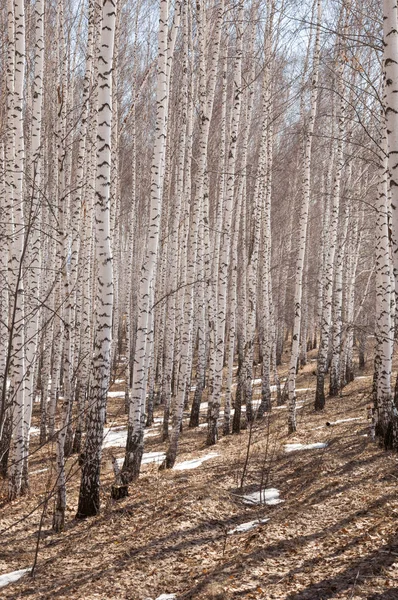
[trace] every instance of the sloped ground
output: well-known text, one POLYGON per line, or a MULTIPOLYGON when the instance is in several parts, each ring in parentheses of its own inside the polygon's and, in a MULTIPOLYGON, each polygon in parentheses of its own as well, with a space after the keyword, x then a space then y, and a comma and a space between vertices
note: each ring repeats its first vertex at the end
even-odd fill
MULTIPOLYGON (((146 465, 138 482, 131 487, 129 497, 116 503, 108 499, 113 478, 110 467, 110 452, 123 456, 122 448, 106 449, 104 453, 103 508, 100 516, 83 522, 74 520, 79 482, 79 469, 73 456, 68 463, 71 480, 69 486, 67 524, 64 534, 56 535, 51 532, 52 500, 43 519, 39 555, 35 579, 27 577, 0 590, 0 598, 118 599, 141 600, 158 597, 161 593, 175 593, 177 600, 200 599, 237 599, 318 600, 339 599, 398 600, 398 455, 385 453, 369 439, 366 407, 370 402, 371 381, 371 377, 358 379, 345 389, 342 398, 328 399, 326 411, 320 415, 312 411, 313 389, 299 393, 305 405, 298 412, 298 434, 286 436, 286 410, 274 410, 272 416, 239 435, 222 438, 214 449, 220 455, 192 470, 158 472, 156 465, 146 465), (257 491, 261 487, 279 489, 284 502, 274 506, 251 506, 242 503, 241 494, 257 491), (283 444, 327 442, 327 448, 285 453, 283 444), (266 518, 270 520, 246 533, 228 535, 228 531, 243 523, 266 518), (250 438, 248 467, 242 490, 240 486, 250 438), (359 418, 328 427, 325 423, 349 418, 359 418)), ((32 565, 42 509, 26 515, 42 501, 46 485, 49 490, 54 478, 50 470, 32 476, 32 489, 30 497, 0 506, 0 574, 32 565)), ((203 456, 209 452, 205 445, 206 429, 186 430, 181 440, 178 462, 203 456)), ((32 470, 40 470, 52 464, 54 448, 45 447, 32 457, 32 470)), ((119 425, 124 422, 121 398, 111 400, 110 420, 119 425)), ((315 379, 310 366, 298 377, 298 388, 315 388, 315 379)), ((146 439, 146 451, 160 451, 165 449, 158 435, 146 439)))

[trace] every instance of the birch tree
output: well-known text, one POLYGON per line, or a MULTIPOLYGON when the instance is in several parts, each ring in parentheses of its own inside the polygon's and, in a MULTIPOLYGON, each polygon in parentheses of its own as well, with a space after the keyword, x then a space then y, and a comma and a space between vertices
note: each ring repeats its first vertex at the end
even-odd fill
POLYGON ((101 31, 97 53, 98 73, 98 118, 97 141, 97 167, 95 193, 95 242, 97 266, 97 283, 95 341, 89 402, 90 402, 88 423, 77 514, 77 518, 84 518, 98 513, 100 506, 100 465, 107 394, 109 385, 111 362, 113 293, 113 276, 111 246, 110 213, 111 145, 112 111, 112 71, 114 56, 114 44, 117 0, 104 0, 102 6, 101 31))

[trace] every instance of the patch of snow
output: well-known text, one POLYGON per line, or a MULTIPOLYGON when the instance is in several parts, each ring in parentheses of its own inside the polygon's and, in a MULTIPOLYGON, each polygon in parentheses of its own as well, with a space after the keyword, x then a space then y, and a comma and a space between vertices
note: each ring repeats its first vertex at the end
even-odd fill
POLYGON ((104 428, 103 448, 112 447, 123 447, 126 445, 127 437, 127 428, 125 427, 120 429, 116 429, 104 428))
POLYGON ((257 491, 242 497, 244 504, 260 504, 275 505, 284 501, 279 498, 280 494, 279 490, 275 488, 267 488, 269 489, 261 490, 257 491))
POLYGON ((163 423, 163 417, 155 417, 153 420, 154 424, 159 424, 163 423))
POLYGON ((195 459, 184 461, 180 463, 178 463, 174 466, 174 470, 187 470, 194 469, 198 467, 204 462, 213 458, 219 456, 219 454, 214 452, 206 455, 197 459, 195 459))
POLYGON ((32 426, 31 428, 30 426, 29 432, 31 436, 39 435, 40 433, 40 429, 37 427, 32 426))
MULTIPOLYGON (((123 447, 126 445, 128 428, 124 426, 118 426, 120 427, 108 428, 104 428, 103 448, 114 447, 123 447)), ((159 433, 151 428, 144 431, 144 438, 153 437, 157 436, 159 433)))
POLYGON ((373 376, 369 375, 367 376, 359 376, 355 378, 357 380, 368 379, 373 376))
POLYGON ((192 386, 191 385, 190 391, 196 391, 196 385, 192 386))
POLYGON ((208 402, 202 402, 200 405, 200 410, 203 410, 208 409, 208 402))
POLYGON ((123 391, 111 391, 109 392, 108 393, 108 398, 124 398, 125 396, 125 392, 123 391))
POLYGON ((14 571, 0 576, 0 588, 17 581, 21 578, 26 574, 31 571, 31 568, 26 568, 20 570, 14 571))
POLYGON ((329 422, 330 425, 336 425, 342 423, 354 421, 361 420, 364 418, 362 417, 354 417, 352 418, 340 419, 333 422, 329 422))
POLYGON ((315 391, 315 388, 308 387, 310 388, 296 388, 296 392, 311 391, 315 391))
POLYGON ((125 379, 116 379, 115 382, 115 384, 120 384, 125 383, 125 379))
POLYGON ((49 470, 48 468, 43 468, 45 469, 41 469, 31 472, 30 475, 33 475, 45 472, 49 470))
MULTIPOLYGON (((154 462, 157 463, 162 463, 166 456, 164 452, 149 452, 143 454, 141 463, 142 465, 149 464, 154 462)), ((116 459, 119 467, 121 467, 122 466, 124 461, 124 457, 116 459)))
POLYGON ((285 452, 289 453, 294 451, 303 450, 319 449, 326 448, 328 444, 326 443, 321 443, 305 444, 297 443, 295 444, 289 444, 285 445, 285 452))
POLYGON ((170 594, 164 593, 166 594, 162 594, 155 600, 176 600, 176 595, 174 594, 170 594))
POLYGON ((166 456, 165 452, 147 452, 149 453, 144 453, 142 459, 142 463, 143 465, 155 462, 156 463, 162 463, 166 456))
POLYGON ((228 531, 227 534, 230 535, 237 533, 243 533, 251 530, 261 524, 265 523, 269 521, 269 518, 264 519, 256 520, 245 523, 242 524, 233 529, 228 531))
MULTIPOLYGON (((276 406, 272 409, 275 410, 279 410, 286 409, 287 407, 287 405, 283 405, 279 406, 276 406)), ((297 405, 296 403, 296 410, 303 408, 304 404, 302 404, 298 403, 297 405)))

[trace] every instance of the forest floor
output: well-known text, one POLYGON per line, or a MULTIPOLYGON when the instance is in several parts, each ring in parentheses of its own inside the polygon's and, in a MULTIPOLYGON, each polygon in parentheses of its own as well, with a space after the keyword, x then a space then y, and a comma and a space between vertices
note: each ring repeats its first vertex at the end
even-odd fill
MULTIPOLYGON (((371 396, 371 371, 365 371, 344 389, 341 397, 327 400, 325 412, 313 412, 315 378, 313 361, 297 377, 299 402, 297 435, 287 436, 286 410, 281 408, 239 435, 224 437, 211 449, 205 447, 206 428, 184 429, 179 448, 178 463, 216 452, 217 456, 190 470, 159 471, 156 464, 145 465, 138 481, 130 487, 130 496, 117 502, 110 500, 110 489, 113 482, 109 453, 122 458, 124 448, 105 448, 103 460, 101 515, 84 521, 75 521, 80 472, 75 455, 68 460, 68 505, 65 531, 60 535, 51 532, 53 499, 44 515, 41 501, 54 482, 54 445, 48 446, 33 453, 30 463, 32 472, 30 494, 9 504, 4 501, 5 485, 0 486, 0 574, 32 566, 38 539, 39 522, 42 517, 42 529, 35 578, 25 576, 17 582, 0 589, 0 598, 145 600, 158 598, 162 594, 175 594, 177 600, 200 599, 238 599, 311 600, 343 599, 398 600, 398 455, 382 451, 370 438, 367 411, 371 396), (256 491, 261 487, 278 489, 283 502, 275 505, 246 505, 241 496, 256 491), (285 452, 284 444, 327 442, 326 448, 285 452), (270 519, 247 532, 228 534, 237 526, 258 519, 270 519), (240 488, 248 446, 249 454, 247 473, 240 488), (326 422, 334 422, 343 419, 356 419, 327 426, 326 422)), ((108 428, 125 424, 122 398, 111 398, 108 428)), ((160 452, 166 449, 155 429, 145 443, 145 452, 160 452)), ((113 390, 123 389, 120 382, 113 390)))

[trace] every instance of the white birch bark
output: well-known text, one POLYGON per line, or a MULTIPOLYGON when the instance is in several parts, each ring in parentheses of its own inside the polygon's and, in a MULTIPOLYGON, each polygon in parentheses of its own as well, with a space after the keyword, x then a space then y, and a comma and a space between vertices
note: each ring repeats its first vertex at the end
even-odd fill
POLYGON ((343 154, 345 123, 345 102, 343 84, 343 78, 344 64, 341 51, 339 59, 339 67, 337 73, 337 87, 339 92, 338 105, 338 120, 337 139, 334 160, 334 171, 329 228, 329 236, 327 252, 323 275, 324 282, 323 287, 322 310, 319 347, 317 361, 317 379, 315 399, 315 410, 323 410, 325 403, 324 381, 328 366, 328 357, 329 343, 332 321, 332 310, 334 271, 337 244, 340 204, 340 194, 341 182, 344 165, 344 158, 343 154))
POLYGON ((111 361, 113 295, 113 273, 111 247, 110 212, 111 153, 112 107, 112 77, 116 16, 116 0, 104 0, 102 8, 101 32, 97 54, 98 70, 98 111, 96 192, 95 213, 95 242, 97 266, 97 283, 95 340, 91 382, 89 415, 77 515, 80 519, 97 514, 100 508, 100 468, 107 393, 109 385, 111 361))
POLYGON ((305 128, 303 173, 302 184, 302 201, 299 225, 299 245, 295 277, 294 310, 294 321, 291 358, 289 367, 288 384, 288 430, 290 434, 296 431, 296 373, 299 356, 300 333, 301 325, 302 301, 303 273, 307 240, 307 233, 311 180, 311 163, 312 145, 314 128, 318 97, 318 87, 321 19, 321 0, 317 0, 317 19, 313 60, 313 64, 311 88, 310 113, 308 117, 308 123, 305 128))
POLYGON ((209 403, 207 445, 212 445, 216 443, 218 438, 218 420, 220 408, 225 344, 225 334, 227 299, 231 241, 230 236, 232 228, 233 206, 235 183, 235 170, 239 127, 242 99, 242 64, 243 42, 243 29, 244 3, 240 1, 237 10, 235 60, 234 66, 233 101, 231 129, 227 165, 227 174, 223 224, 220 245, 220 257, 217 292, 216 337, 214 377, 213 382, 213 387, 209 403))
POLYGON ((12 436, 10 453, 11 459, 9 485, 9 500, 14 498, 21 493, 23 463, 25 447, 25 439, 24 435, 26 367, 25 358, 25 310, 23 265, 24 255, 26 250, 25 229, 23 206, 24 145, 23 110, 23 95, 25 68, 25 23, 24 4, 23 0, 15 0, 14 7, 15 39, 15 72, 14 95, 12 122, 15 132, 15 162, 13 170, 14 182, 13 214, 14 228, 13 245, 11 259, 11 288, 14 293, 11 327, 14 328, 12 341, 13 359, 10 390, 13 395, 12 436))
POLYGON ((169 0, 160 0, 160 8, 158 42, 156 106, 156 134, 151 173, 151 190, 150 221, 146 252, 140 275, 140 283, 138 297, 138 324, 134 359, 132 396, 129 409, 128 435, 125 458, 123 468, 123 478, 128 481, 138 477, 143 450, 143 429, 145 421, 144 411, 148 365, 153 337, 153 333, 151 329, 152 315, 152 306, 154 302, 154 288, 156 277, 161 216, 164 172, 167 132, 167 112, 168 86, 167 66, 168 62, 168 36, 169 0))
MULTIPOLYGON (((375 383, 376 387, 375 394, 375 417, 376 421, 375 434, 382 439, 384 443, 389 443, 388 437, 393 432, 389 431, 390 416, 393 408, 392 403, 391 381, 394 332, 391 316, 391 295, 394 291, 391 285, 390 268, 391 264, 390 259, 389 229, 388 222, 388 159, 386 153, 381 162, 379 191, 377 204, 376 259, 376 324, 375 383)), ((383 147, 386 151, 386 143, 383 147)))

